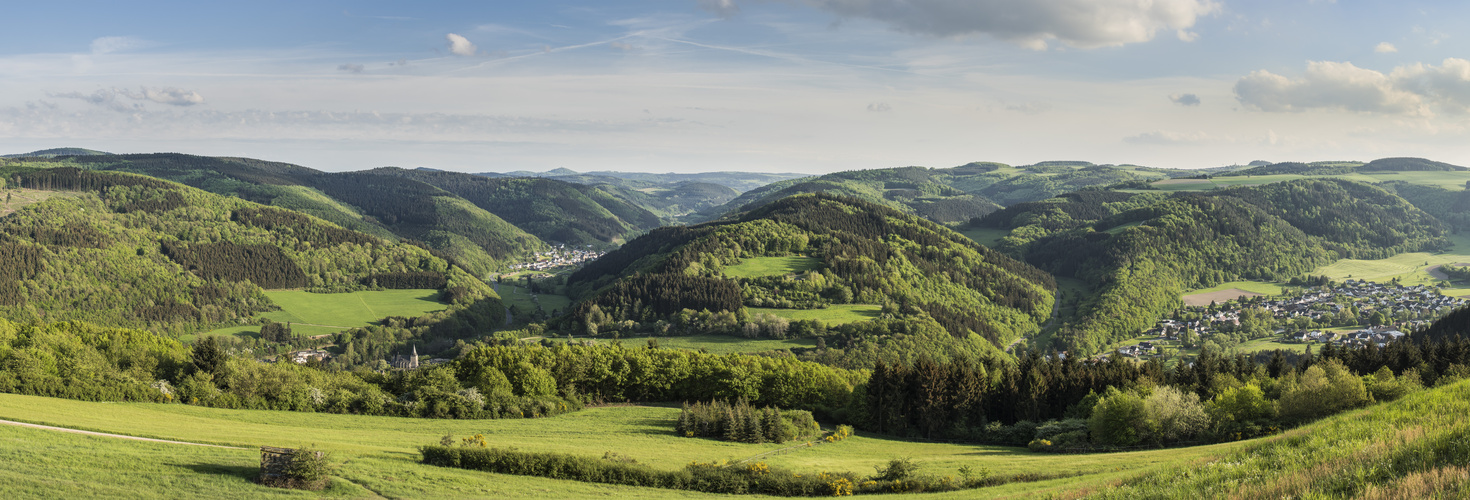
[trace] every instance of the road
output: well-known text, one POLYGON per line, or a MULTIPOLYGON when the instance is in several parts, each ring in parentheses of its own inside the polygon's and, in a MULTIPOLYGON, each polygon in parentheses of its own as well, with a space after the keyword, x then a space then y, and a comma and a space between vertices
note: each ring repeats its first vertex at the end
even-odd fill
POLYGON ((0 420, 0 424, 38 429, 72 433, 104 437, 109 437, 141 441, 209 447, 232 449, 249 449, 237 447, 179 441, 167 440, 98 432, 35 424, 6 420, 0 420))

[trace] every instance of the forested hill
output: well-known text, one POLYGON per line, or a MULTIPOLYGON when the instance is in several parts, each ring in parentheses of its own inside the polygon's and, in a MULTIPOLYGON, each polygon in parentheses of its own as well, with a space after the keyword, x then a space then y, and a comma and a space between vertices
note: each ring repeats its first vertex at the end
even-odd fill
POLYGON ((1039 200, 1091 186, 1103 186, 1168 178, 1183 172, 1128 166, 1104 166, 1083 162, 1046 162, 1021 168, 998 163, 978 162, 952 168, 940 169, 913 167, 851 171, 779 182, 749 191, 726 204, 700 212, 701 220, 709 220, 754 209, 760 206, 795 194, 821 192, 853 197, 884 205, 942 223, 964 222, 1016 203, 1039 200))
POLYGON ((378 168, 363 173, 410 179, 431 185, 461 197, 478 206, 547 241, 572 244, 621 243, 628 237, 661 226, 662 222, 658 216, 643 208, 595 187, 541 178, 496 178, 453 172, 391 168, 378 168))
POLYGON ((663 320, 682 321, 677 316, 684 310, 737 313, 731 318, 743 317, 745 306, 816 308, 845 303, 878 304, 892 317, 931 318, 956 338, 976 334, 999 346, 1036 329, 1051 313, 1055 282, 1045 272, 979 245, 941 225, 873 203, 825 194, 808 194, 782 199, 733 219, 686 227, 664 227, 634 240, 570 276, 569 288, 580 303, 574 307, 571 319, 595 330, 598 326, 625 320, 648 323, 663 320), (735 278, 724 271, 745 261, 778 256, 804 256, 810 264, 805 271, 735 278))
POLYGON ((1384 188, 1344 180, 1299 180, 1258 186, 1169 195, 1158 193, 1133 194, 1108 191, 1083 191, 1044 201, 1017 205, 984 218, 980 224, 1012 230, 997 247, 1058 276, 1082 278, 1093 290, 1089 303, 1078 304, 1080 313, 1058 333, 1054 347, 1092 354, 1111 343, 1128 338, 1150 325, 1161 313, 1180 306, 1181 291, 1241 279, 1282 280, 1298 276, 1340 258, 1376 259, 1404 252, 1433 250, 1448 247, 1445 225, 1384 188))
POLYGON ((374 284, 385 287, 432 282, 445 289, 446 299, 463 303, 495 296, 480 280, 413 244, 390 243, 372 235, 350 230, 316 218, 141 175, 75 169, 67 167, 39 169, 10 166, 3 172, 6 185, 38 190, 51 196, 37 203, 7 207, 16 210, 0 220, 0 316, 21 322, 79 320, 179 334, 235 322, 272 307, 262 288, 301 288, 320 291, 353 291, 374 284))
MULTIPOLYGON (((391 240, 418 240, 473 273, 484 277, 508 261, 514 261, 547 246, 540 238, 473 203, 440 188, 400 176, 369 172, 326 173, 295 165, 242 158, 223 158, 164 153, 158 154, 83 156, 57 159, 61 164, 93 169, 132 172, 180 182, 215 193, 237 196, 248 200, 307 213, 348 228, 391 240)), ((590 239, 568 242, 581 244, 604 243, 609 240, 590 239)))

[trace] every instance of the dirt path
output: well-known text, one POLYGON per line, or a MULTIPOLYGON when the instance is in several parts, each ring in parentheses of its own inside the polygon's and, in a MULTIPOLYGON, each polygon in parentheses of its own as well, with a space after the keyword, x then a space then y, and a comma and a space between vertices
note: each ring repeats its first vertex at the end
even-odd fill
POLYGON ((237 447, 178 441, 149 438, 117 434, 106 433, 43 425, 6 420, 0 420, 0 424, 46 430, 74 433, 94 436, 118 438, 141 441, 208 447, 231 449, 250 449, 237 447))

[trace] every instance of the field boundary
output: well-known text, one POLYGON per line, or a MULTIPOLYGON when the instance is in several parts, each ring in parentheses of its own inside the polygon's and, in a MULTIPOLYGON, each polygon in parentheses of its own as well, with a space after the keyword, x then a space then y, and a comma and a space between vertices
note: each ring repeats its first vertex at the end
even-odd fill
POLYGON ((251 448, 245 448, 230 446, 161 439, 133 436, 76 429, 0 419, 0 424, 44 430, 56 431, 103 437, 108 437, 141 441, 207 447, 230 449, 246 450, 251 448))

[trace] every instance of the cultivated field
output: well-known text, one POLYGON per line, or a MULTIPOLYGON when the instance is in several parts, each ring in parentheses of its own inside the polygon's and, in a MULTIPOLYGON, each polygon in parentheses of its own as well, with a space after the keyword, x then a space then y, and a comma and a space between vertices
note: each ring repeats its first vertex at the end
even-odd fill
POLYGON ((877 305, 863 304, 834 304, 825 309, 786 309, 751 307, 747 308, 752 315, 766 313, 793 320, 820 320, 830 327, 850 323, 870 320, 879 317, 882 307, 877 305))
POLYGON ((1208 306, 1214 303, 1221 303, 1242 298, 1262 296, 1262 294, 1236 288, 1233 288, 1219 291, 1189 294, 1182 297, 1184 303, 1188 306, 1208 306))
POLYGON ((755 257, 743 259, 740 264, 726 267, 723 271, 725 275, 736 278, 750 278, 768 276, 776 276, 806 271, 820 268, 821 262, 817 258, 798 256, 789 256, 785 257, 755 257))
MULTIPOLYGON (((351 328, 367 326, 385 317, 392 316, 416 317, 426 313, 447 308, 446 304, 438 301, 438 291, 430 289, 415 289, 411 290, 391 290, 328 294, 313 293, 301 291, 265 291, 266 295, 282 309, 258 315, 279 322, 291 322, 293 333, 298 336, 308 336, 334 333, 351 328)), ((213 330, 204 335, 231 335, 254 334, 259 331, 259 325, 244 325, 213 330)))

